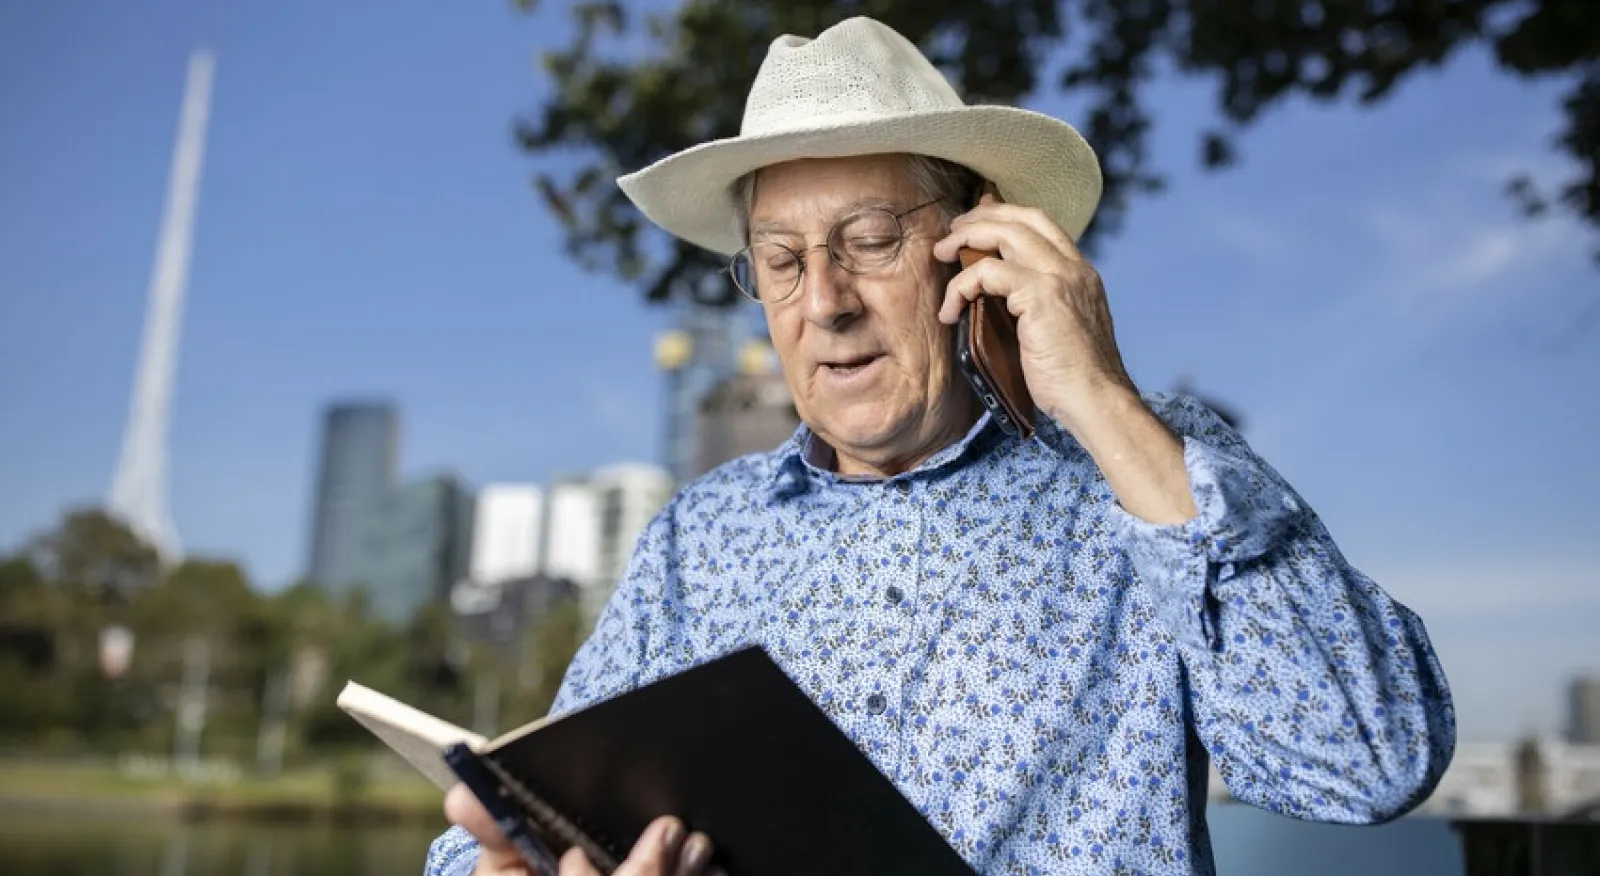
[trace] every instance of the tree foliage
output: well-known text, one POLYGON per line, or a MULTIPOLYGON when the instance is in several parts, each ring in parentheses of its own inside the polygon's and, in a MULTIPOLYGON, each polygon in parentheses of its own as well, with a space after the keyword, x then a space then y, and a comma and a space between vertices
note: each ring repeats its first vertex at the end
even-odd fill
POLYGON ((1388 98, 1414 72, 1439 65, 1466 45, 1484 45, 1511 76, 1560 76, 1571 84, 1563 102, 1565 125, 1554 145, 1577 163, 1578 174, 1554 192, 1541 191, 1526 175, 1507 181, 1508 191, 1529 215, 1564 209, 1600 230, 1600 7, 1591 0, 1029 0, 689 0, 669 11, 638 17, 617 0, 590 0, 573 5, 575 32, 570 44, 543 57, 549 96, 517 126, 522 148, 542 159, 576 152, 579 166, 547 164, 534 181, 545 203, 564 226, 566 250, 584 266, 642 284, 650 302, 690 299, 726 304, 737 300, 715 256, 654 231, 612 183, 615 178, 698 142, 737 134, 746 92, 772 39, 783 32, 811 35, 850 15, 871 14, 919 45, 970 101, 1014 103, 1047 87, 1086 98, 1087 111, 1074 121, 1101 157, 1106 179, 1102 207, 1082 242, 1087 250, 1120 227, 1134 196, 1159 190, 1164 179, 1145 152, 1152 122, 1142 96, 1153 79, 1166 70, 1216 82, 1216 123, 1201 136, 1198 159, 1210 169, 1234 163, 1239 134, 1264 115, 1294 98, 1372 104, 1388 98))
POLYGON ((564 606, 535 626, 527 656, 465 646, 449 609, 435 604, 401 627, 372 616, 360 591, 338 599, 306 581, 272 594, 257 591, 239 565, 200 557, 163 570, 154 552, 118 521, 97 510, 75 512, 11 557, 0 556, 0 703, 0 747, 69 754, 171 751, 187 659, 193 647, 204 648, 207 715, 201 746, 202 755, 252 764, 273 690, 285 686, 286 764, 374 747, 372 735, 334 705, 344 680, 357 680, 464 727, 470 721, 474 679, 488 672, 514 681, 500 687, 504 716, 518 724, 543 714, 578 643, 564 606), (123 672, 107 672, 102 660, 102 636, 109 627, 132 633, 132 657, 123 672))

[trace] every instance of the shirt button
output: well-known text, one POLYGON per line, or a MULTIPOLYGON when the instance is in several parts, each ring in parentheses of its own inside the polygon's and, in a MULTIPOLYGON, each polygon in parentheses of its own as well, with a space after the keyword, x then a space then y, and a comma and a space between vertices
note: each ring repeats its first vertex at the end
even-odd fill
POLYGON ((887 589, 885 595, 890 602, 896 604, 900 603, 904 597, 904 593, 899 587, 891 585, 887 589))
POLYGON ((883 714, 887 706, 886 698, 882 695, 876 693, 869 696, 867 700, 868 711, 873 715, 879 715, 883 714))
POLYGON ((905 480, 894 481, 895 489, 903 495, 910 493, 912 487, 909 481, 905 480))

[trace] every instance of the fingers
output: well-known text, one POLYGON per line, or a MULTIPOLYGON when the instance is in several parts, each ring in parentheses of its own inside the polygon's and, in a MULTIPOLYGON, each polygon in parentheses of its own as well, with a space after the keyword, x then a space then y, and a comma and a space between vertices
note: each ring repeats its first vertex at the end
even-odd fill
POLYGON ((532 871, 518 853, 511 849, 493 849, 482 847, 472 876, 531 876, 532 871))
POLYGON ((444 812, 450 822, 468 831, 479 843, 479 853, 473 876, 528 876, 529 870, 521 856, 510 843, 474 795, 464 785, 456 784, 445 795, 444 812))
POLYGON ((693 832, 684 844, 674 876, 698 876, 708 872, 707 866, 713 850, 712 842, 704 833, 693 832))
POLYGON ((1027 227, 1057 250, 1071 258, 1083 258, 1081 253, 1070 236, 1041 210, 1001 202, 990 195, 984 195, 976 207, 952 221, 952 229, 969 222, 1001 222, 1027 227))
MULTIPOLYGON (((641 836, 628 858, 616 872, 615 876, 701 876, 708 873, 707 866, 714 847, 706 834, 698 832, 687 834, 681 820, 668 816, 655 820, 641 836)), ((481 844, 475 876, 526 876, 527 867, 484 808, 465 786, 457 784, 446 793, 444 808, 447 818, 473 835, 481 844)), ((579 848, 573 847, 560 859, 559 876, 599 876, 598 871, 579 848)))
POLYGON ((511 851, 512 847, 489 814, 470 791, 463 784, 455 784, 445 795, 444 812, 450 822, 463 828, 475 837, 483 848, 498 851, 511 851))
POLYGON ((1011 293, 1039 279, 1038 273, 1001 259, 988 258, 975 263, 957 274, 948 284, 939 312, 940 322, 952 325, 958 322, 965 307, 980 295, 986 294, 1006 298, 1008 308, 1013 314, 1020 315, 1023 302, 1012 300, 1011 293))
MULTIPOLYGON (((669 816, 657 819, 643 833, 628 858, 617 870, 615 876, 700 876, 707 872, 707 866, 713 850, 712 843, 705 834, 697 832, 687 835, 683 823, 677 819, 669 816)), ((574 870, 570 876, 587 876, 588 870, 574 870)), ((560 876, 569 876, 564 858, 560 876)))
MULTIPOLYGON (((559 863, 558 876, 600 876, 598 869, 593 866, 580 848, 574 846, 565 853, 559 863)), ((618 874, 624 872, 619 869, 618 874)))
POLYGON ((952 226, 949 234, 934 245, 933 255, 942 261, 955 262, 962 247, 998 253, 1002 259, 1016 262, 1040 269, 1047 269, 1051 266, 1068 264, 1072 259, 1053 242, 1030 226, 1013 222, 996 220, 958 220, 952 226))

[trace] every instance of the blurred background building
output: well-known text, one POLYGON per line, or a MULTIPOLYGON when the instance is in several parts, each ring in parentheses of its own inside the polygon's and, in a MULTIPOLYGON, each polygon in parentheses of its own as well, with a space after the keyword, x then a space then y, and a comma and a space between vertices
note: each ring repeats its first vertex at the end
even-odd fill
POLYGON ((364 546, 368 517, 376 512, 396 482, 400 434, 399 415, 395 407, 387 403, 353 402, 331 404, 323 414, 310 543, 305 577, 336 593, 356 583, 365 571, 364 546))
POLYGON ((737 309, 690 304, 679 310, 677 326, 659 336, 654 351, 656 363, 664 377, 664 415, 662 425, 662 463, 678 483, 686 483, 694 477, 696 420, 700 400, 719 383, 735 371, 739 313, 737 309))
POLYGON ((1600 676, 1583 676, 1572 680, 1569 690, 1568 742, 1580 745, 1600 745, 1600 676))
POLYGON ((657 513, 670 499, 676 487, 674 480, 664 468, 652 464, 625 463, 606 467, 596 472, 588 482, 596 498, 598 514, 597 561, 597 577, 586 588, 586 606, 591 613, 598 612, 625 571, 639 537, 657 513))
POLYGON ((472 542, 474 496, 454 475, 440 474, 419 479, 387 490, 369 511, 363 522, 356 573, 350 581, 366 588, 372 614, 396 623, 406 623, 423 605, 447 598, 450 586, 467 574, 472 542))
POLYGON ((464 594, 499 587, 507 582, 541 577, 571 583, 589 618, 595 618, 624 572, 639 536, 672 495, 676 484, 663 465, 624 461, 589 473, 565 475, 544 488, 534 484, 497 484, 486 487, 479 495, 470 573, 458 600, 462 606, 492 599, 486 592, 474 599, 464 594))
POLYGON ((693 474, 697 477, 728 461, 749 454, 771 450, 790 438, 799 424, 799 417, 786 383, 774 368, 760 364, 755 358, 759 351, 753 351, 740 374, 725 379, 706 395, 699 406, 693 474))
POLYGON ((478 492, 475 521, 468 576, 474 582, 491 585, 535 574, 542 568, 540 556, 545 494, 537 485, 517 483, 485 484, 478 492))
POLYGON ((467 579, 457 582, 450 592, 450 609, 459 622, 463 639, 492 646, 507 651, 514 651, 524 633, 565 604, 579 602, 581 595, 574 583, 567 579, 539 574, 511 578, 485 585, 467 579))

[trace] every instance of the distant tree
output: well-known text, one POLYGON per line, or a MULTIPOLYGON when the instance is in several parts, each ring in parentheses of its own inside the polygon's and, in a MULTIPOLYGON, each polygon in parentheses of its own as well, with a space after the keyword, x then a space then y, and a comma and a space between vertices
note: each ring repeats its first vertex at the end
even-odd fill
POLYGON ((290 688, 285 757, 295 763, 377 746, 370 733, 335 706, 337 691, 345 680, 357 680, 447 718, 465 721, 464 686, 448 663, 455 622, 443 606, 432 606, 403 628, 371 614, 367 594, 359 588, 336 599, 307 581, 270 595, 254 588, 243 569, 232 561, 193 557, 164 570, 154 551, 115 519, 97 510, 74 511, 12 556, 0 556, 0 703, 0 745, 72 752, 171 751, 178 702, 190 653, 203 655, 207 706, 202 755, 253 763, 269 692, 290 688), (112 625, 132 633, 133 655, 124 674, 107 673, 100 660, 101 635, 112 625))
POLYGON ((1077 125, 1099 153, 1106 177, 1103 205, 1082 243, 1088 252, 1120 227, 1134 196, 1161 190, 1164 177, 1147 161, 1147 138, 1153 124, 1142 98, 1151 81, 1168 71, 1215 81, 1217 122, 1201 136, 1197 158, 1208 169, 1234 164, 1240 132, 1295 97, 1373 105, 1388 98, 1415 71, 1440 65, 1463 46, 1486 45, 1506 75, 1556 77, 1571 84, 1562 102, 1565 124, 1554 145, 1578 164, 1578 174, 1554 191, 1543 191, 1524 174, 1507 180, 1507 191, 1530 217, 1564 209, 1600 231, 1600 4, 1589 0, 1116 0, 877 0, 868 4, 830 0, 687 0, 675 10, 637 20, 621 2, 589 0, 572 6, 577 28, 573 42, 543 58, 551 95, 517 127, 521 146, 536 157, 579 155, 576 170, 537 173, 535 187, 565 229, 566 251, 583 266, 641 284, 648 301, 695 299, 724 305, 738 301, 713 255, 649 230, 650 226, 612 183, 615 177, 706 139, 737 134, 745 93, 772 39, 780 33, 813 34, 849 15, 870 14, 894 27, 925 50, 972 102, 1016 102, 1049 83, 1089 101, 1077 125))
POLYGON ((523 696, 515 706, 519 714, 518 723, 532 720, 545 715, 554 701, 569 665, 589 631, 589 626, 580 602, 576 598, 552 601, 526 632, 520 678, 523 696))
POLYGON ((5 705, 0 711, 0 739, 33 736, 39 728, 59 723, 61 692, 55 682, 56 669, 60 660, 56 630, 64 614, 59 598, 33 564, 25 557, 17 556, 0 560, 0 699, 5 705))
POLYGON ((24 553, 46 578, 59 586, 77 587, 103 595, 125 598, 140 589, 157 585, 161 575, 160 559, 154 548, 144 542, 125 524, 100 509, 81 509, 68 513, 59 526, 36 537, 25 547, 24 553))
POLYGON ((53 622, 58 613, 53 605, 47 583, 33 564, 25 557, 0 558, 0 660, 12 659, 27 671, 44 671, 55 663, 55 644, 52 632, 53 622))
POLYGON ((19 707, 0 734, 67 751, 125 734, 136 721, 126 709, 112 708, 125 688, 105 677, 100 664, 100 636, 107 626, 126 621, 131 600, 160 584, 161 568, 157 554, 122 523, 98 509, 78 509, 67 514, 58 525, 32 538, 17 555, 4 562, 4 598, 0 600, 0 632, 7 641, 0 654, 0 695, 19 707))
POLYGON ((470 682, 462 649, 459 625, 448 604, 442 601, 425 603, 408 626, 406 636, 407 644, 405 689, 415 705, 434 714, 464 723, 469 719, 470 682))

